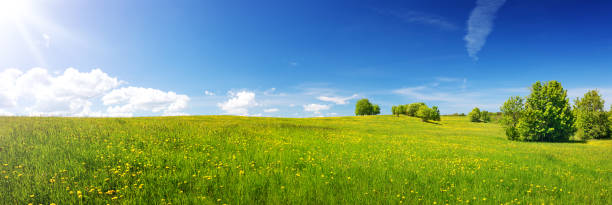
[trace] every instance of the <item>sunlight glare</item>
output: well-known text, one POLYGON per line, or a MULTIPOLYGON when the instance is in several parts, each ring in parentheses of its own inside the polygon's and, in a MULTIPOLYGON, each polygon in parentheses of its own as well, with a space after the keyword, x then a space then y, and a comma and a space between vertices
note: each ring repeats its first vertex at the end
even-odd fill
POLYGON ((29 2, 26 0, 0 0, 0 21, 11 20, 17 20, 23 17, 28 15, 30 8, 29 2))

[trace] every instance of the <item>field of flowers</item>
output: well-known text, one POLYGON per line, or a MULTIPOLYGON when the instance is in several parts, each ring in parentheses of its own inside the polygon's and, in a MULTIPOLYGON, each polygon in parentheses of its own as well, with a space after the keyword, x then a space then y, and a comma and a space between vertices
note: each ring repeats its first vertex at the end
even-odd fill
POLYGON ((584 143, 539 143, 508 141, 497 123, 469 123, 466 117, 443 116, 439 124, 422 122, 412 117, 377 116, 292 119, 221 116, 189 116, 185 117, 122 118, 48 118, 0 117, 0 204, 268 204, 468 204, 612 204, 612 140, 597 140, 584 143))

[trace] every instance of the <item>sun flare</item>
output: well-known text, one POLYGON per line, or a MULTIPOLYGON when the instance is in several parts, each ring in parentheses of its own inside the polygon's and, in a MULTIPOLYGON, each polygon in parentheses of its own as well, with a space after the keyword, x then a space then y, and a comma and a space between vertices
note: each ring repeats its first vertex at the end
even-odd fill
POLYGON ((7 20, 17 20, 22 18, 26 16, 30 13, 31 9, 31 6, 28 0, 0 0, 0 19, 4 21, 7 20))

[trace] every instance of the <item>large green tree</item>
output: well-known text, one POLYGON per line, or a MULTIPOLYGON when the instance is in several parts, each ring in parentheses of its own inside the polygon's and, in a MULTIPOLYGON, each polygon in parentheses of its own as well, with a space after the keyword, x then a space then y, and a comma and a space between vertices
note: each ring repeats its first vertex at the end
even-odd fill
POLYGON ((525 110, 518 123, 518 130, 520 134, 519 140, 532 141, 563 141, 568 140, 575 130, 574 125, 574 119, 567 95, 567 91, 563 89, 562 85, 556 81, 551 81, 544 83, 538 81, 531 87, 531 93, 526 99, 525 110))
POLYGON ((379 105, 375 105, 371 103, 370 102, 369 100, 364 98, 364 99, 359 100, 356 104, 355 114, 359 116, 366 115, 375 115, 380 114, 380 109, 379 105))
POLYGON ((583 98, 577 98, 575 101, 574 112, 576 119, 576 126, 577 130, 576 137, 580 139, 588 139, 595 138, 593 139, 605 138, 610 136, 610 124, 608 118, 608 114, 604 110, 604 101, 599 94, 597 90, 591 90, 584 94, 583 98))
POLYGON ((374 104, 372 108, 372 113, 370 114, 375 115, 381 114, 380 113, 380 109, 379 105, 375 104, 374 104))

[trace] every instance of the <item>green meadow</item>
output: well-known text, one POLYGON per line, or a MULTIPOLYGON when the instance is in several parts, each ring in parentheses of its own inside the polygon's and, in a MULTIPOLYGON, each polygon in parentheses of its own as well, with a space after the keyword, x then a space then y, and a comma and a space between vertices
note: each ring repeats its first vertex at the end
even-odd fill
POLYGON ((612 204, 612 140, 594 140, 583 142, 552 143, 520 142, 507 140, 503 130, 498 123, 470 123, 466 117, 443 116, 440 123, 427 123, 413 117, 376 116, 319 118, 268 118, 221 116, 189 116, 185 117, 95 118, 0 117, 0 204, 274 204, 553 204, 612 204))

